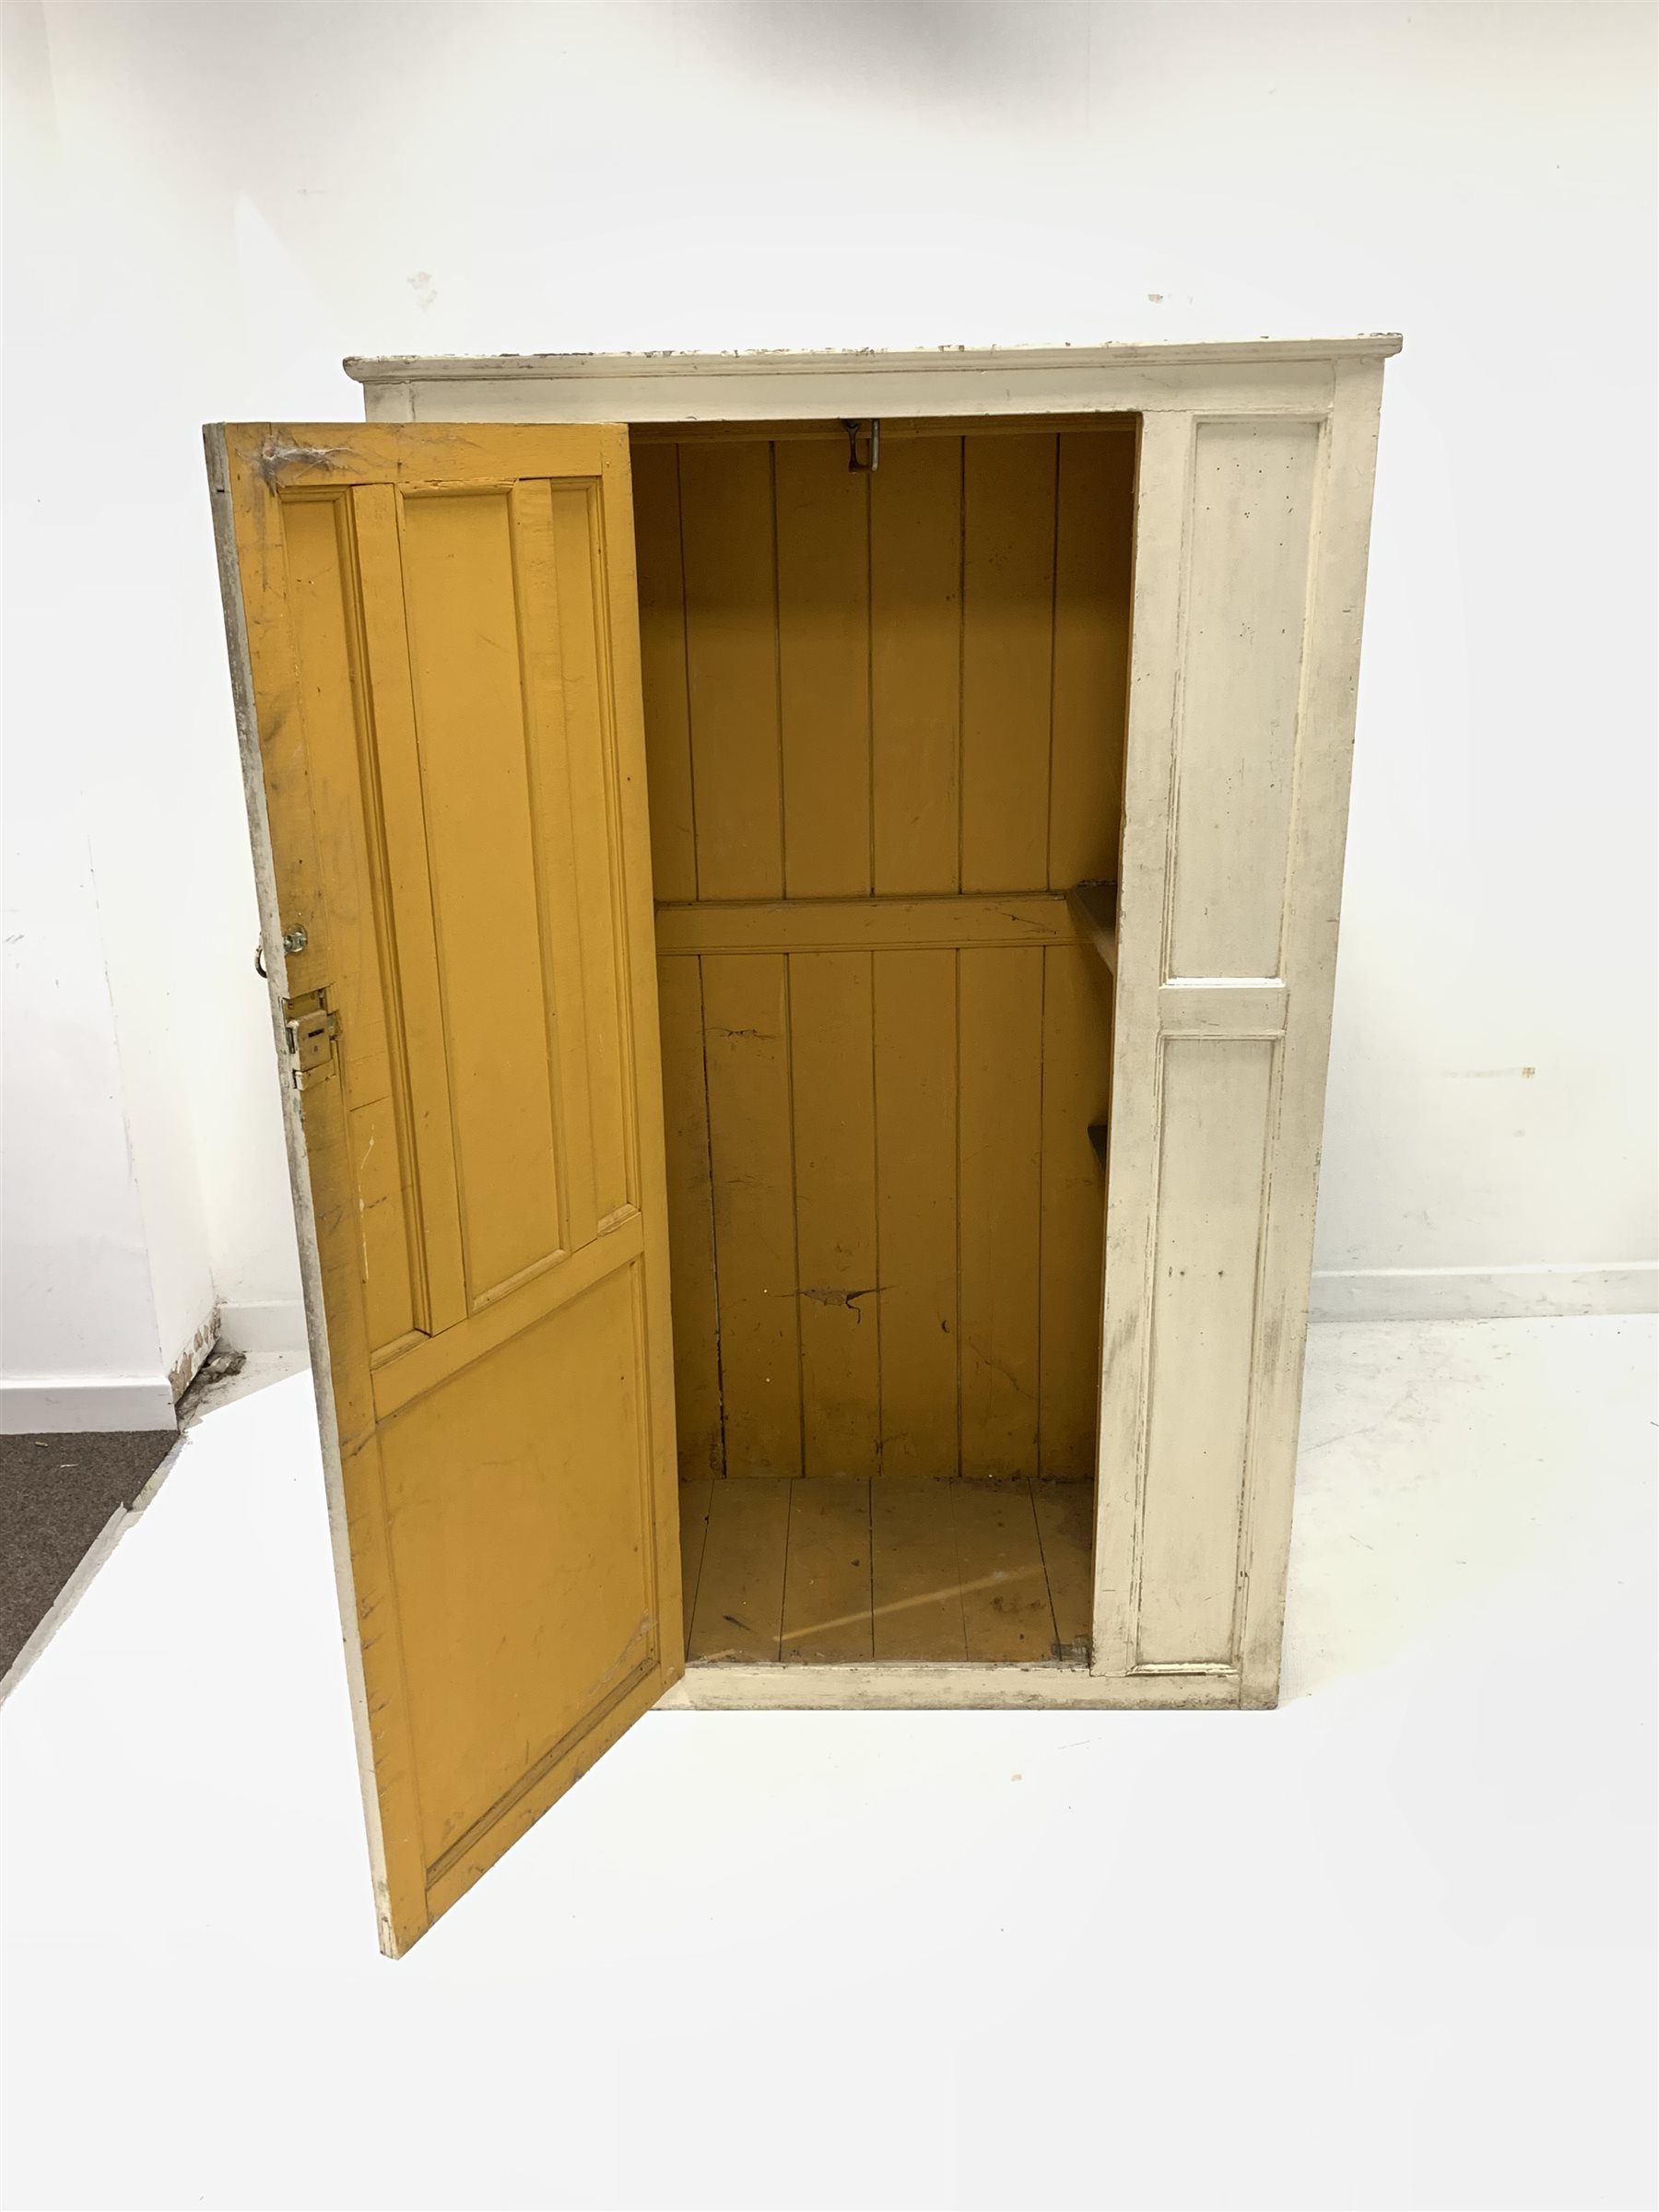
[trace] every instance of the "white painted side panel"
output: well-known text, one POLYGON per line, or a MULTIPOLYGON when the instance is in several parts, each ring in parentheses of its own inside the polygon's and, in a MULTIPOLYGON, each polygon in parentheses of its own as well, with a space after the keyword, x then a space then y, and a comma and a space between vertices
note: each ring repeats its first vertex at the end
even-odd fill
POLYGON ((1277 1047, 1266 1040, 1179 1037, 1164 1041, 1144 1482, 1135 1665, 1233 1666, 1235 1598, 1255 1337, 1254 1325, 1277 1047))
POLYGON ((1183 977, 1275 976, 1278 971, 1314 491, 1323 426, 1318 421, 1198 421, 1194 442, 1191 547, 1176 771, 1176 821, 1168 970, 1183 977))
POLYGON ((1280 964, 1288 999, 1276 1125, 1271 1142, 1241 1570, 1239 1650, 1245 1705, 1277 1702, 1336 957, 1382 369, 1378 362, 1340 364, 1317 486, 1280 964))
POLYGON ((1339 363, 1331 414, 1251 420, 1243 410, 1148 421, 1144 438, 1121 893, 1112 1174, 1109 1194, 1095 1665, 1099 1671, 1231 1677, 1246 1704, 1275 1700, 1344 845, 1381 364, 1339 363))

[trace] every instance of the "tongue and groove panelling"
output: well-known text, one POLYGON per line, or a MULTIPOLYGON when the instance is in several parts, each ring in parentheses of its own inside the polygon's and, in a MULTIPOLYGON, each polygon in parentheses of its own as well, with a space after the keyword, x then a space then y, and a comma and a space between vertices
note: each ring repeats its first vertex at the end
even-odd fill
POLYGON ((1087 1134, 1108 1104, 1109 979, 1052 895, 1117 870, 1135 441, 1123 420, 1097 428, 918 432, 886 424, 878 471, 851 473, 840 429, 635 433, 633 458, 655 895, 691 946, 661 959, 678 1431, 683 1475, 1089 1475, 1093 1465, 1103 1182, 1087 1134), (780 911, 811 900, 811 948, 782 947, 780 911), (882 900, 943 900, 924 942, 882 900))

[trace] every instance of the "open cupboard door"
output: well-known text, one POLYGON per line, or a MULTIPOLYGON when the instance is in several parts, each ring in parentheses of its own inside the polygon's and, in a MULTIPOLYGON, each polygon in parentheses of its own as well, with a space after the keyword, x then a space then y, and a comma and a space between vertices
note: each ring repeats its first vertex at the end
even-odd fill
POLYGON ((682 1661, 660 1082, 627 433, 623 429, 355 425, 213 427, 206 440, 274 1007, 330 1507, 383 1949, 403 1951, 679 1676, 682 1661))

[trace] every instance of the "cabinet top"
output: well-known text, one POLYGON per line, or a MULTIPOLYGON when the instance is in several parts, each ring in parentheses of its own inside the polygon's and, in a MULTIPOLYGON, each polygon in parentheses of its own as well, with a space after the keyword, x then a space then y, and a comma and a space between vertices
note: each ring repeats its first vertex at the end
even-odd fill
POLYGON ((707 352, 664 350, 616 353, 530 353, 485 356, 350 356, 342 362, 347 375, 359 383, 532 379, 568 381, 769 374, 822 374, 834 371, 1045 371, 1098 364, 1102 367, 1250 365, 1382 359, 1399 353, 1403 341, 1396 332, 1327 338, 1113 343, 1050 347, 935 347, 913 350, 855 348, 812 351, 761 349, 707 352))

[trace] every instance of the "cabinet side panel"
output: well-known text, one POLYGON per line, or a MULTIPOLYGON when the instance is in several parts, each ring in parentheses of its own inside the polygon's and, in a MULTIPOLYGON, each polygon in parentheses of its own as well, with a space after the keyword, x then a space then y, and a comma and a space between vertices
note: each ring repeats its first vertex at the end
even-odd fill
POLYGON ((1322 427, 1318 422, 1220 421, 1197 424, 1194 446, 1191 548, 1176 771, 1176 814, 1167 973, 1191 977, 1273 975, 1278 971, 1307 601, 1309 548, 1322 427))
POLYGON ((1137 1662, 1141 1665, 1232 1665, 1240 1533, 1246 1466, 1274 1046, 1268 1041, 1172 1038, 1164 1046, 1160 1158, 1154 1251, 1151 1352, 1140 1558, 1137 1662))
POLYGON ((1345 848, 1382 367, 1379 360, 1338 363, 1315 524, 1282 952, 1288 1006, 1273 1146, 1272 1190, 1265 1233, 1251 1477, 1246 1500, 1241 1631, 1241 1700, 1248 1706, 1270 1705, 1277 1700, 1345 848))

